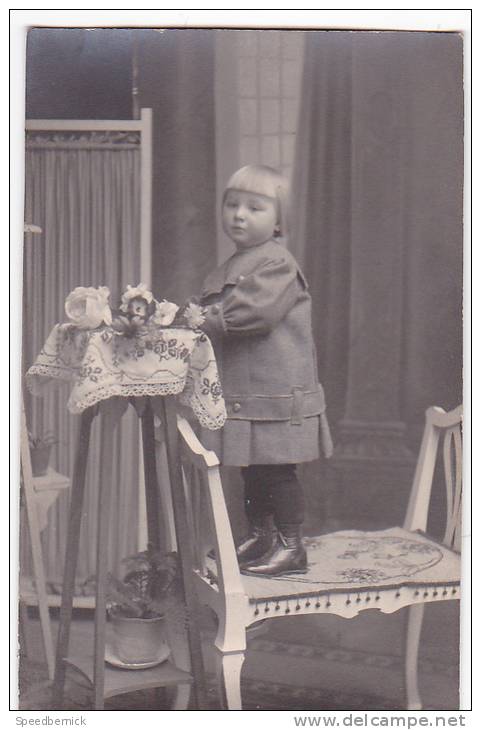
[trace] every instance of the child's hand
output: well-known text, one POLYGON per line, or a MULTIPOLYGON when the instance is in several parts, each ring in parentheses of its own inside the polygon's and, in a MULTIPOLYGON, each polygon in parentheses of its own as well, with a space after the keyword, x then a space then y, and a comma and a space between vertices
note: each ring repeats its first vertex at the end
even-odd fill
POLYGON ((195 330, 201 328, 205 320, 205 308, 200 305, 200 297, 189 297, 179 309, 177 318, 178 322, 195 330))

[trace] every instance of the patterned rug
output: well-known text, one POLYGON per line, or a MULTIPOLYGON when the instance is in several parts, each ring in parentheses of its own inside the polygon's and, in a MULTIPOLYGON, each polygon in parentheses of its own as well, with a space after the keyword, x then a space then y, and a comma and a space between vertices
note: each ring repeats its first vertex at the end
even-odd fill
MULTIPOLYGON (((325 691, 309 688, 300 688, 284 684, 277 684, 246 679, 242 683, 243 709, 253 711, 283 710, 288 711, 329 711, 394 710, 400 709, 387 699, 372 695, 347 693, 340 691, 325 691)), ((50 697, 50 683, 47 677, 45 665, 24 659, 20 663, 19 682, 20 700, 18 709, 44 711, 56 709, 52 704, 50 697)), ((105 709, 110 711, 145 710, 170 710, 168 689, 139 691, 117 696, 106 701, 105 709)), ((69 673, 66 680, 64 709, 72 711, 87 711, 92 709, 91 691, 77 674, 69 673)), ((210 710, 220 710, 213 677, 208 677, 208 701, 210 710)))

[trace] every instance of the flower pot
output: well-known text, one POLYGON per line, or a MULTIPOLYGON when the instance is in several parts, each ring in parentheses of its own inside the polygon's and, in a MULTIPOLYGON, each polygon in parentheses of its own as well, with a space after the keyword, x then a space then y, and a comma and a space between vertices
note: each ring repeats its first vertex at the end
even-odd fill
POLYGON ((116 615, 112 617, 112 647, 120 660, 129 664, 139 664, 155 662, 168 645, 165 639, 165 621, 164 616, 152 618, 135 618, 116 615))
POLYGON ((30 453, 32 470, 33 476, 41 476, 46 475, 49 463, 52 444, 48 444, 48 445, 31 448, 30 453))

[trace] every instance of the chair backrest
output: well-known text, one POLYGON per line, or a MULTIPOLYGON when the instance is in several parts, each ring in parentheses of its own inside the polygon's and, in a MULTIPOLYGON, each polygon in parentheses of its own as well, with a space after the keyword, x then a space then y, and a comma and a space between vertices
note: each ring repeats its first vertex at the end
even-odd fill
POLYGON ((404 524, 405 529, 426 531, 428 520, 434 472, 441 444, 446 494, 447 515, 443 543, 458 550, 461 544, 461 517, 462 479, 462 407, 460 406, 449 412, 445 412, 442 408, 434 407, 427 408, 424 432, 404 524))
POLYGON ((189 423, 182 417, 178 417, 177 422, 180 435, 181 454, 187 510, 187 517, 193 539, 194 567, 201 576, 207 578, 215 576, 215 580, 221 594, 225 596, 244 595, 229 518, 225 502, 219 470, 219 462, 214 452, 206 450, 198 440, 189 423), (216 563, 215 571, 209 572, 209 559, 216 563), (212 557, 208 558, 209 552, 212 557))

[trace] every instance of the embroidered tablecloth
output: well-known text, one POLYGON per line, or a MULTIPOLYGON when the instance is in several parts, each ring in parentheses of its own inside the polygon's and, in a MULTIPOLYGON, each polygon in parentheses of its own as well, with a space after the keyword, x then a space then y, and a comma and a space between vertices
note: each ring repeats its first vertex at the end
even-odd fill
POLYGON ((38 394, 47 383, 58 380, 71 381, 73 385, 67 405, 71 413, 80 413, 88 407, 113 396, 152 396, 179 394, 182 403, 191 407, 202 425, 212 430, 223 427, 226 417, 225 406, 213 349, 209 338, 199 330, 184 328, 157 328, 147 334, 128 337, 115 331, 108 325, 92 330, 83 330, 70 323, 54 326, 34 364, 27 372, 27 384, 31 391, 38 394))

